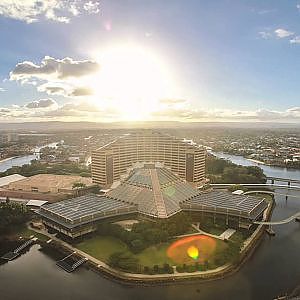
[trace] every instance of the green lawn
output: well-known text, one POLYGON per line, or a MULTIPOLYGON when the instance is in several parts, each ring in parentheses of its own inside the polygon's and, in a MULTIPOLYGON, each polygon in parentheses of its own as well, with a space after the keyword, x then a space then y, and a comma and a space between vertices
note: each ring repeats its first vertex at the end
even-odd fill
POLYGON ((30 236, 34 236, 38 238, 38 239, 42 241, 46 241, 50 239, 49 238, 42 234, 34 232, 36 231, 31 230, 25 225, 24 225, 20 227, 19 226, 12 229, 12 231, 13 235, 18 237, 20 236, 24 238, 30 238, 30 236))
POLYGON ((208 230, 210 231, 207 231, 208 233, 219 236, 219 235, 223 233, 226 229, 217 227, 213 227, 208 230))
POLYGON ((171 259, 167 257, 167 249, 170 244, 168 243, 164 243, 159 245, 149 247, 144 250, 140 253, 135 256, 138 258, 141 265, 146 266, 152 267, 154 265, 162 265, 165 263, 169 263, 167 264, 173 265, 174 263, 171 259))
MULTIPOLYGON (((159 265, 161 266, 167 263, 170 265, 176 265, 177 263, 167 256, 167 250, 173 241, 168 243, 164 243, 157 245, 149 247, 137 254, 133 254, 128 248, 126 244, 116 238, 108 236, 102 236, 98 235, 87 239, 75 245, 79 249, 96 258, 103 261, 108 262, 110 255, 116 252, 127 252, 139 259, 139 265, 152 267, 155 265, 159 265)), ((215 254, 219 254, 227 248, 227 244, 219 240, 215 240, 216 244, 216 250, 215 254)), ((194 264, 194 261, 187 257, 185 263, 190 264, 194 264)), ((212 254, 212 259, 214 259, 214 254, 212 254)))
POLYGON ((127 250, 127 245, 118 239, 113 237, 107 236, 94 236, 94 237, 84 240, 84 241, 77 244, 76 247, 81 250, 100 260, 107 262, 110 255, 116 252, 122 252, 127 250))

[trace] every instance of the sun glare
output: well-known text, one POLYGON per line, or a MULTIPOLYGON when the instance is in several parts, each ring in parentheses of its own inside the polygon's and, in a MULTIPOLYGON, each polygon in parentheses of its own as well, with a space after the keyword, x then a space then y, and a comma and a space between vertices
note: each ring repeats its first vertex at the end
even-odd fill
POLYGON ((153 111, 157 110, 159 100, 168 96, 172 87, 172 82, 169 70, 159 57, 149 50, 131 45, 117 46, 100 51, 96 58, 101 66, 101 70, 94 79, 93 88, 95 91, 95 102, 106 102, 106 105, 115 107, 120 113, 122 119, 127 120, 137 120, 146 119, 153 111))

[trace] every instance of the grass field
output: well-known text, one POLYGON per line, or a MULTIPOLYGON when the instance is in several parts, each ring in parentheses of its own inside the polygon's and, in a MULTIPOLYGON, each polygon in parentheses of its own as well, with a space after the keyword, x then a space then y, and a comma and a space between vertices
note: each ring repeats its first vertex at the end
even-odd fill
POLYGON ((164 243, 156 246, 152 246, 147 248, 140 253, 136 255, 141 265, 146 266, 152 267, 154 265, 164 265, 162 264, 167 263, 173 266, 174 262, 167 255, 167 250, 170 244, 168 243, 164 243))
POLYGON ((87 239, 84 241, 76 245, 77 248, 83 251, 100 260, 107 262, 110 255, 116 252, 120 252, 127 251, 128 249, 127 245, 118 239, 113 237, 107 236, 94 236, 94 237, 87 239))
POLYGON ((29 238, 30 236, 34 236, 38 238, 39 240, 43 241, 47 241, 49 238, 46 236, 42 234, 36 232, 32 230, 30 230, 24 223, 24 225, 12 228, 11 233, 13 236, 18 237, 29 238))
POLYGON ((200 263, 208 259, 213 260, 215 254, 222 252, 228 245, 222 241, 207 237, 206 237, 200 241, 193 241, 181 244, 180 247, 174 248, 171 256, 169 250, 175 242, 164 243, 149 247, 137 254, 133 254, 128 248, 126 244, 116 238, 108 236, 95 236, 75 245, 77 248, 98 259, 107 262, 111 254, 118 252, 126 252, 138 258, 139 262, 142 266, 147 266, 152 267, 155 265, 162 265, 166 263, 171 265, 182 264, 193 264, 197 261, 200 263), (196 260, 188 256, 187 252, 188 246, 195 245, 199 250, 199 259, 196 260), (205 240, 208 238, 209 242, 205 240))

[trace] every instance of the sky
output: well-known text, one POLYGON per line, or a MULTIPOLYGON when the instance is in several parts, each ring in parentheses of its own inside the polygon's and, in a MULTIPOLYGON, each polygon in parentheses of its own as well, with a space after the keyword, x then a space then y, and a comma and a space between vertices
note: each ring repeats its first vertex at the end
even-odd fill
POLYGON ((0 0, 0 122, 47 121, 89 121, 104 122, 127 121, 234 121, 300 122, 300 1, 287 0, 238 0, 211 0, 96 0, 0 0))

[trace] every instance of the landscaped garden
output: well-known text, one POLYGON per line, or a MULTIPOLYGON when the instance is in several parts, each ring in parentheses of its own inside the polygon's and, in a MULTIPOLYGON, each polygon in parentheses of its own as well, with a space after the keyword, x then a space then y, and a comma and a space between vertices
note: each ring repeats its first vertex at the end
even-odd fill
POLYGON ((97 232, 91 237, 87 237, 82 241, 74 245, 79 249, 104 262, 117 269, 129 272, 150 274, 163 273, 173 273, 173 266, 176 266, 177 272, 187 272, 202 271, 212 269, 234 261, 238 259, 242 240, 242 235, 237 235, 235 239, 227 242, 200 234, 179 238, 174 238, 174 236, 190 231, 191 221, 186 215, 179 216, 173 219, 154 223, 145 221, 134 224, 131 231, 128 231, 116 224, 104 224, 100 225, 97 232), (181 219, 186 221, 180 223, 181 219))

